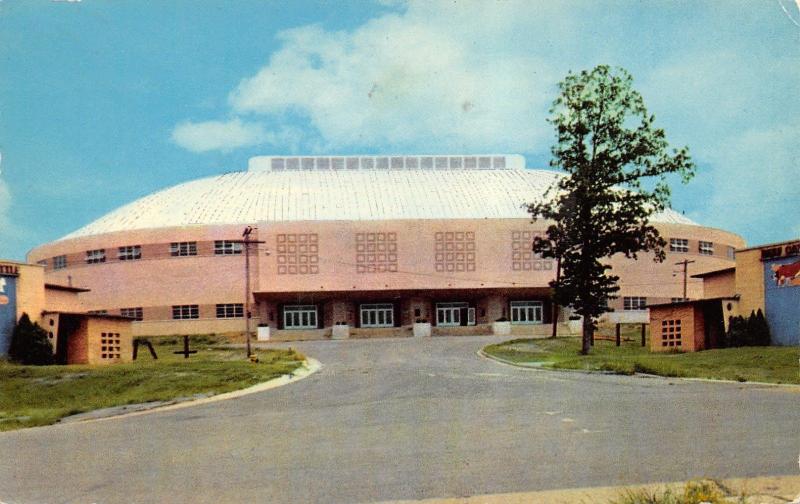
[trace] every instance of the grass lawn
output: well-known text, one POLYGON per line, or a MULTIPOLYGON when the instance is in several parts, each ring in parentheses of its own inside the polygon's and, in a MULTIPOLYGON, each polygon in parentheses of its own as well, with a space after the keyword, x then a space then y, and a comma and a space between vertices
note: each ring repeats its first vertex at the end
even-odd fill
POLYGON ((798 361, 800 350, 796 347, 748 347, 711 350, 689 353, 649 353, 648 346, 641 347, 637 328, 629 328, 627 333, 633 341, 625 341, 617 348, 614 341, 597 340, 588 357, 579 355, 581 344, 580 337, 562 337, 555 339, 521 339, 487 346, 483 349, 486 354, 517 363, 526 364, 536 364, 553 369, 571 369, 605 371, 621 374, 646 373, 671 377, 690 377, 778 383, 800 383, 800 368, 798 361))
POLYGON ((182 349, 182 340, 175 338, 152 339, 159 360, 153 360, 145 346, 140 346, 137 360, 131 363, 105 366, 24 366, 0 361, 0 431, 51 424, 66 416, 108 407, 193 396, 197 394, 212 395, 240 389, 290 373, 300 366, 305 357, 296 351, 273 349, 255 351, 260 361, 255 364, 245 360, 243 349, 233 350, 215 346, 216 339, 208 337, 190 338, 190 347, 199 352, 188 359, 171 352, 182 349))

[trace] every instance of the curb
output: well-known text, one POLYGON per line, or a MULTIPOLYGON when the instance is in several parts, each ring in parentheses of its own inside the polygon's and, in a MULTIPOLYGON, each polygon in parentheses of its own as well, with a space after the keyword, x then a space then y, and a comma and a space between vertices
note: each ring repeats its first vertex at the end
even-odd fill
POLYGON ((634 373, 630 375, 623 374, 610 371, 578 369, 558 369, 546 366, 543 363, 539 364, 522 364, 488 354, 481 349, 477 353, 480 357, 500 363, 522 369, 563 373, 579 373, 596 375, 627 376, 631 376, 643 378, 653 378, 671 380, 677 380, 695 382, 722 383, 742 386, 783 388, 800 392, 800 384, 772 383, 768 382, 746 381, 742 382, 735 380, 719 379, 696 377, 673 377, 644 373, 634 373))
MULTIPOLYGON (((66 421, 60 421, 53 424, 33 428, 45 428, 57 426, 74 425, 113 420, 161 412, 170 411, 207 404, 232 399, 265 391, 299 381, 319 371, 323 367, 320 362, 312 358, 307 358, 305 362, 291 373, 286 375, 242 389, 197 399, 183 401, 173 400, 171 402, 161 403, 139 410, 95 418, 89 418, 84 420, 66 421)), ((132 408, 138 405, 127 405, 132 408)), ((64 420, 70 417, 65 417, 64 420)))
MULTIPOLYGON (((454 497, 383 501, 379 504, 581 504, 618 501, 625 491, 647 490, 651 493, 669 488, 681 492, 687 482, 663 482, 632 485, 575 488, 525 492, 503 493, 454 497)), ((748 497, 748 501, 760 504, 791 504, 800 503, 800 497, 797 493, 800 488, 800 476, 789 475, 750 477, 715 480, 719 486, 726 488, 725 492, 732 495, 743 492, 748 497)))

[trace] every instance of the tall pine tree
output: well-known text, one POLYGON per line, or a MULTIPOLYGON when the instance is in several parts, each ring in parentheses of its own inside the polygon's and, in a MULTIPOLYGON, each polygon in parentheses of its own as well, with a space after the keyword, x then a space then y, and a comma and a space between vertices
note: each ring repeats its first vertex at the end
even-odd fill
POLYGON ((612 274, 606 260, 618 252, 635 260, 638 252, 652 251, 656 261, 663 262, 665 241, 648 221, 651 215, 669 206, 670 191, 665 176, 677 172, 686 183, 693 175, 694 167, 686 147, 670 152, 664 131, 654 126, 655 117, 647 112, 642 97, 632 86, 633 79, 627 71, 602 65, 591 70, 569 75, 559 84, 560 93, 552 105, 549 121, 556 128, 557 142, 552 148, 551 166, 567 172, 548 193, 543 201, 527 205, 532 218, 549 220, 546 237, 536 239, 532 248, 543 256, 558 258, 561 266, 561 277, 552 283, 555 303, 570 307, 583 318, 582 354, 588 353, 598 317, 608 310, 607 301, 616 297, 618 277, 612 274))

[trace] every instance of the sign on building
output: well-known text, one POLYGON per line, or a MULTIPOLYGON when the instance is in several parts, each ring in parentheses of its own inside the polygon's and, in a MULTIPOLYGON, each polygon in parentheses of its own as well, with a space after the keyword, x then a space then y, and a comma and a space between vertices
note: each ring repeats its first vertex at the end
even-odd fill
POLYGON ((18 272, 18 267, 14 265, 0 264, 0 356, 6 356, 11 342, 11 338, 16 322, 16 288, 18 272))
POLYGON ((800 242, 790 244, 762 250, 762 259, 764 266, 765 304, 767 321, 769 325, 773 344, 782 345, 800 345, 800 242))

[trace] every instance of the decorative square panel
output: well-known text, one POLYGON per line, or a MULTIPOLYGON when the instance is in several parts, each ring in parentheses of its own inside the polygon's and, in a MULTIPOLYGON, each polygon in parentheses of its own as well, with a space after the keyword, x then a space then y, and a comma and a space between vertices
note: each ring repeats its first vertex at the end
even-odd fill
POLYGON ((534 238, 538 236, 542 236, 542 233, 537 231, 511 231, 511 250, 512 258, 511 267, 512 271, 532 271, 553 270, 553 260, 542 258, 540 254, 533 254, 532 247, 534 238))
POLYGON ((356 273, 372 273, 397 272, 397 234, 394 232, 387 233, 383 232, 369 232, 365 233, 356 233, 356 273), (392 253, 387 255, 387 251, 392 253))
POLYGON ((435 232, 435 270, 438 272, 466 272, 475 271, 475 233, 470 231, 447 231, 447 232, 435 232))
POLYGON ((278 234, 276 238, 277 261, 278 265, 277 272, 279 275, 314 274, 318 273, 318 265, 319 260, 318 251, 318 235, 315 233, 293 233, 289 234, 278 234))

